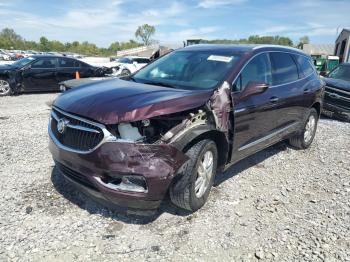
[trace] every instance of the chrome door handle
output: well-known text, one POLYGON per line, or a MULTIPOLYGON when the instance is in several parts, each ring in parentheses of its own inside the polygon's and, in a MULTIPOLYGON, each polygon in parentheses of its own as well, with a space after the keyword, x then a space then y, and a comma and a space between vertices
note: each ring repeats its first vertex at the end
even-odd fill
POLYGON ((277 97, 271 97, 270 100, 271 103, 275 103, 280 99, 277 97))

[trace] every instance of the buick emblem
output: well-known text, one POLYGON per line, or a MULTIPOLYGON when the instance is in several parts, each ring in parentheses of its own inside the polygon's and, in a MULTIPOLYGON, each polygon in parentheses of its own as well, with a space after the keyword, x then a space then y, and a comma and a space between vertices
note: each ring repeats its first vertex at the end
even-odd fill
POLYGON ((64 133, 69 122, 67 119, 63 118, 59 119, 59 120, 57 124, 57 131, 61 134, 63 134, 64 133))

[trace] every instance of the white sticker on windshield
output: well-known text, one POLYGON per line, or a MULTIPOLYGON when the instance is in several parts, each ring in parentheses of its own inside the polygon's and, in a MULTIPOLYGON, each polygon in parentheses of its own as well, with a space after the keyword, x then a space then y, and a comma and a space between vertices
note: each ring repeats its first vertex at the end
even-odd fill
POLYGON ((210 55, 207 59, 207 60, 216 61, 228 63, 232 60, 233 57, 231 56, 226 56, 214 55, 210 55))

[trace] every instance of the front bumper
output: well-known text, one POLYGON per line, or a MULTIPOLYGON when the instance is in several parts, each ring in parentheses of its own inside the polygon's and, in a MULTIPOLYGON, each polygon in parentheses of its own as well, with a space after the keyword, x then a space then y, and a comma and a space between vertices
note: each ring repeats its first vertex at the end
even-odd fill
POLYGON ((326 111, 330 111, 336 113, 340 113, 345 114, 349 116, 350 116, 350 108, 346 108, 333 103, 330 103, 326 101, 324 101, 323 105, 323 109, 326 111))
POLYGON ((331 111, 337 113, 343 113, 350 114, 350 96, 349 92, 339 90, 334 88, 326 87, 326 90, 323 103, 323 108, 328 111, 331 111))
POLYGON ((128 208, 145 210, 156 209, 163 199, 173 178, 179 171, 188 159, 186 155, 174 147, 167 145, 150 145, 120 142, 108 142, 104 143, 90 153, 83 154, 63 149, 50 138, 49 148, 58 169, 64 176, 80 190, 96 199, 109 204, 108 206, 124 207, 128 208), (147 184, 147 192, 134 192, 118 190, 114 190, 99 182, 100 178, 106 177, 118 178, 124 175, 133 176, 143 176, 147 184))

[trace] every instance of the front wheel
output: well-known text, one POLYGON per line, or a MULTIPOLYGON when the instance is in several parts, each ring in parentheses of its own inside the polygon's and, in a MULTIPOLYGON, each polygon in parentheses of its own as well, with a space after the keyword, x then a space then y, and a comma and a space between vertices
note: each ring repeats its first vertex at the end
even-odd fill
POLYGON ((131 75, 131 72, 127 69, 123 69, 121 72, 121 76, 124 76, 122 77, 127 76, 131 75))
POLYGON ((299 149, 304 149, 308 148, 311 144, 314 138, 316 132, 318 120, 318 115, 317 111, 313 108, 312 108, 304 125, 302 131, 293 137, 289 139, 289 143, 293 146, 299 149))
POLYGON ((182 174, 179 174, 180 178, 170 187, 170 197, 172 202, 179 207, 193 212, 201 208, 205 203, 208 197, 215 178, 217 166, 218 154, 216 144, 211 140, 206 139, 198 142, 189 149, 185 154, 190 158, 182 174))
POLYGON ((0 78, 0 96, 6 96, 11 95, 12 91, 12 90, 10 86, 10 84, 7 79, 0 78))

